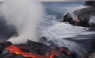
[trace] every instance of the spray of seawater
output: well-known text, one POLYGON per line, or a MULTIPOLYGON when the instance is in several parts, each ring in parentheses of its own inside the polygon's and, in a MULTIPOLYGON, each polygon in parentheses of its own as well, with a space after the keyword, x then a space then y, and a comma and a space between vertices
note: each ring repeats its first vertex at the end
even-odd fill
MULTIPOLYGON (((44 35, 47 39, 48 37, 47 41, 51 41, 58 45, 60 47, 65 47, 69 48, 70 51, 78 54, 78 56, 82 56, 85 52, 86 54, 86 50, 82 47, 83 46, 73 41, 66 39, 67 38, 72 38, 74 41, 73 37, 75 37, 83 32, 87 31, 83 28, 85 27, 80 27, 69 25, 71 24, 59 23, 57 22, 56 24, 47 30, 43 31, 43 37, 44 35)), ((77 40, 76 38, 75 40, 77 40)))

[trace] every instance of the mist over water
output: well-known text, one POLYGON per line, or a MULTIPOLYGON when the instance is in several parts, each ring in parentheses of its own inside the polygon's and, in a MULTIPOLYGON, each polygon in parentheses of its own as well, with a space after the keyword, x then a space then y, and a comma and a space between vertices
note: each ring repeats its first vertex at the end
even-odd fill
POLYGON ((18 33, 18 36, 17 37, 13 37, 9 38, 8 42, 9 41, 10 41, 14 43, 14 44, 26 42, 28 38, 29 39, 34 41, 38 41, 36 32, 36 28, 42 18, 44 11, 43 13, 43 9, 42 5, 34 0, 5 0, 5 2, 1 4, 0 11, 2 13, 0 13, 3 17, 4 15, 4 18, 7 22, 8 25, 12 25, 15 26, 18 33))

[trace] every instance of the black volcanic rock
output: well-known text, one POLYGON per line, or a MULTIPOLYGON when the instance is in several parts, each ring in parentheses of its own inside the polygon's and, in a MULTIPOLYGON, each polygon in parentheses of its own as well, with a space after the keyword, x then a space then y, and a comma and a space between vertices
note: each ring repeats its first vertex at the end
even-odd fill
POLYGON ((95 16, 94 18, 95 14, 95 6, 94 8, 95 1, 87 1, 86 0, 85 5, 90 7, 81 8, 83 9, 75 10, 75 11, 71 13, 66 13, 68 14, 64 15, 63 21, 61 22, 69 22, 70 24, 79 26, 90 27, 95 26, 95 16))
POLYGON ((83 5, 88 6, 95 7, 95 1, 85 1, 85 4, 83 5))

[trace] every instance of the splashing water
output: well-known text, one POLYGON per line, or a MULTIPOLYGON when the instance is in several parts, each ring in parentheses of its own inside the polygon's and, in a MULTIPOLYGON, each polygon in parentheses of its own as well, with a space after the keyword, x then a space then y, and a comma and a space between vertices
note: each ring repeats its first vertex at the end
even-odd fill
MULTIPOLYGON (((89 32, 85 31, 88 29, 84 27, 73 26, 69 24, 61 23, 56 22, 56 24, 51 27, 47 30, 43 31, 43 37, 44 35, 47 39, 48 37, 47 41, 52 41, 53 42, 59 46, 60 47, 65 47, 69 48, 70 51, 78 54, 79 57, 83 55, 84 53, 88 53, 87 52, 84 47, 80 44, 76 43, 75 41, 69 40, 68 39, 69 38, 73 39, 74 40, 80 40, 89 39, 87 38, 81 38, 83 39, 73 38, 79 35, 84 35, 95 34, 95 32, 89 32), (67 38, 67 39, 66 39, 66 38, 67 38)), ((47 43, 48 43, 49 42, 47 42, 47 43)))

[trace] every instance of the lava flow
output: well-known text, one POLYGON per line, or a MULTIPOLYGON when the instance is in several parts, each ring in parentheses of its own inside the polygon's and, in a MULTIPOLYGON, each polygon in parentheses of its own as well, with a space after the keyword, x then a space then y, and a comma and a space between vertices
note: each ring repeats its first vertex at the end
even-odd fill
POLYGON ((71 54, 68 49, 64 47, 59 48, 59 47, 53 47, 53 48, 50 48, 49 46, 40 43, 37 43, 37 42, 30 41, 28 43, 33 45, 28 45, 28 44, 20 44, 20 45, 15 45, 10 42, 7 41, 0 44, 3 48, 2 49, 3 51, 6 51, 7 49, 8 53, 6 53, 5 54, 2 51, 1 54, 3 54, 5 58, 7 56, 7 57, 10 57, 10 56, 8 56, 10 54, 14 56, 21 55, 21 57, 23 57, 23 58, 55 58, 55 57, 58 57, 59 58, 59 57, 71 57, 71 54), (36 45, 38 45, 37 47, 36 45), (35 51, 33 49, 35 49, 35 51), (39 46, 41 46, 39 47, 39 46), (42 48, 40 49, 40 48, 42 48), (44 47, 44 48, 43 48, 44 47), (42 52, 43 52, 43 53, 42 52))

